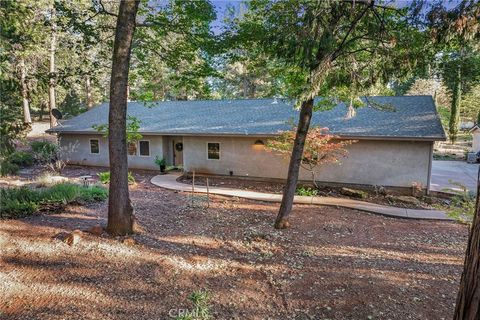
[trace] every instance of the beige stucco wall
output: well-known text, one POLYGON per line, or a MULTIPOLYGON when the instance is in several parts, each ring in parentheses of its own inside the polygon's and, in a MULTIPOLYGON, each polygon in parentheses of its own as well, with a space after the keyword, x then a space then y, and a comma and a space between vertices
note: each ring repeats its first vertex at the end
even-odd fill
MULTIPOLYGON (((325 165, 317 170, 317 181, 402 187, 410 187, 413 181, 419 182, 426 186, 428 181, 430 152, 432 146, 432 142, 374 141, 362 140, 348 147, 349 151, 348 157, 341 160, 341 165, 333 164, 325 165)), ((286 179, 288 167, 288 159, 267 151, 263 147, 253 146, 256 138, 200 137, 184 137, 184 169, 190 173, 194 170, 199 173, 229 175, 229 171, 233 171, 233 175, 242 176, 277 178, 286 179), (220 142, 220 160, 207 160, 207 142, 220 142)), ((299 180, 311 180, 311 175, 308 171, 301 169, 299 180)))
MULTIPOLYGON (((63 150, 71 150, 66 152, 64 158, 71 164, 98 166, 109 166, 108 143, 107 138, 105 138, 101 135, 68 135, 62 134, 59 138, 59 143, 63 150), (90 154, 90 139, 99 139, 99 154, 90 154)), ((155 155, 163 156, 164 152, 163 143, 163 137, 159 136, 145 136, 140 140, 146 140, 150 141, 150 156, 128 156, 128 163, 130 168, 147 169, 151 169, 158 170, 158 166, 154 163, 155 155)))
MULTIPOLYGON (((318 181, 354 184, 377 185, 397 187, 410 187, 413 181, 419 182, 426 186, 428 181, 432 142, 384 141, 362 140, 348 147, 349 153, 348 157, 341 160, 341 165, 331 164, 320 167, 317 171, 316 176, 318 181)), ((254 146, 255 137, 200 137, 184 136, 183 141, 183 158, 185 171, 209 174, 228 175, 231 170, 235 176, 243 176, 285 179, 287 175, 288 159, 268 151, 261 146, 254 146), (220 160, 207 160, 207 146, 208 142, 220 142, 220 160)), ((69 163, 83 165, 108 166, 108 140, 100 135, 63 135, 59 138, 61 147, 74 150, 68 156, 69 163), (91 154, 89 140, 93 138, 99 139, 100 149, 100 154, 91 154)), ((128 156, 129 167, 134 168, 159 170, 154 163, 155 155, 164 156, 170 164, 172 149, 169 145, 169 138, 160 136, 144 136, 143 140, 150 140, 150 157, 128 156)), ((300 173, 300 180, 311 181, 311 176, 309 172, 302 169, 300 173)))

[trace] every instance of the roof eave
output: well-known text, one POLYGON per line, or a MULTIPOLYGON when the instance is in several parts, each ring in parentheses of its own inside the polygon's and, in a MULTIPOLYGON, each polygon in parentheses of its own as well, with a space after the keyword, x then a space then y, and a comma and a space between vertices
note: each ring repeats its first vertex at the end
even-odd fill
POLYGON ((446 141, 446 137, 444 136, 440 137, 428 136, 423 137, 415 136, 355 136, 343 135, 339 135, 340 138, 351 140, 383 140, 404 141, 446 141))
MULTIPOLYGON (((343 139, 354 140, 378 140, 401 141, 446 141, 446 137, 444 135, 440 137, 430 136, 423 137, 415 136, 369 136, 347 135, 343 135, 339 134, 338 136, 343 139)), ((279 133, 253 133, 251 134, 247 133, 243 134, 237 133, 205 133, 201 132, 193 133, 182 133, 160 132, 144 132, 140 131, 139 133, 143 135, 164 136, 214 136, 237 137, 271 137, 279 135, 279 133)), ((97 131, 77 131, 55 130, 53 128, 46 131, 48 133, 69 134, 92 135, 102 135, 97 131)))

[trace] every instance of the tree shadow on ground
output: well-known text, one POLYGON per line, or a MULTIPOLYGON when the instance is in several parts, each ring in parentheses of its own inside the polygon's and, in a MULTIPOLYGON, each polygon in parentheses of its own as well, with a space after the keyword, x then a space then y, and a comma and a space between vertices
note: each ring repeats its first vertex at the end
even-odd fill
POLYGON ((408 319, 440 318, 450 316, 461 270, 467 229, 454 223, 397 220, 346 209, 328 207, 296 206, 292 218, 292 228, 288 230, 273 230, 272 224, 278 205, 234 199, 213 198, 209 210, 189 207, 186 195, 156 189, 138 189, 131 192, 137 217, 145 231, 133 236, 137 244, 128 245, 117 238, 84 234, 78 244, 71 247, 52 237, 63 230, 85 229, 106 221, 106 204, 73 208, 62 214, 37 216, 18 221, 0 221, 0 232, 2 249, 0 292, 5 299, 0 302, 0 308, 7 318, 78 319, 167 319, 172 309, 193 308, 187 297, 195 290, 206 289, 210 295, 210 309, 214 319, 283 319, 287 317, 299 319, 325 318, 340 319, 377 318, 408 319))

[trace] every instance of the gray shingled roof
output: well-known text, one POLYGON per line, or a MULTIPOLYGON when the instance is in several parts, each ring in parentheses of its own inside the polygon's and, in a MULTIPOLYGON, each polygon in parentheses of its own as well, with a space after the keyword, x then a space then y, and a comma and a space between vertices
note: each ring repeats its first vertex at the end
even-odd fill
MULTIPOLYGON (((182 135, 274 135, 281 131, 290 129, 292 120, 296 123, 298 115, 292 104, 279 99, 241 100, 170 101, 151 103, 128 102, 128 114, 137 118, 141 121, 140 133, 147 134, 182 135)), ((411 139, 444 140, 445 136, 441 123, 431 96, 387 96, 383 97, 370 97, 369 99, 382 104, 390 104, 395 107, 395 111, 380 111, 371 107, 358 108, 356 116, 350 119, 345 119, 347 108, 344 104, 340 104, 330 111, 314 112, 312 124, 329 128, 332 133, 345 137, 391 139, 411 139)), ((63 121, 61 126, 50 129, 49 132, 70 133, 96 133, 92 125, 108 123, 108 103, 104 103, 89 111, 69 120, 63 121)))

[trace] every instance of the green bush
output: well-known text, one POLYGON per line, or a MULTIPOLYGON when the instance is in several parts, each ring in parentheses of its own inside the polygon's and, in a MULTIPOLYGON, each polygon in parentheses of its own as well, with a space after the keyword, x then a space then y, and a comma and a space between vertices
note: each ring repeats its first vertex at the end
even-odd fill
POLYGON ((15 164, 8 161, 9 160, 5 160, 0 163, 0 175, 3 176, 9 175, 13 175, 17 174, 19 170, 19 166, 15 164))
POLYGON ((33 163, 33 156, 29 153, 20 151, 16 151, 16 152, 11 153, 7 158, 9 162, 21 167, 27 166, 31 166, 33 163))
POLYGON ((154 161, 154 163, 160 167, 162 166, 166 166, 166 159, 162 157, 161 159, 158 155, 157 155, 154 161))
POLYGON ((447 131, 449 127, 450 112, 450 108, 447 106, 438 105, 437 107, 437 111, 440 117, 441 122, 443 126, 447 131))
POLYGON ((38 204, 34 202, 20 202, 17 200, 12 200, 10 201, 2 201, 2 206, 0 209, 0 218, 4 219, 13 218, 21 218, 30 215, 34 213, 38 210, 38 204))
MULTIPOLYGON (((106 171, 108 172, 105 172, 97 173, 97 177, 98 176, 101 183, 106 184, 110 183, 110 172, 106 171)), ((128 182, 129 184, 133 184, 135 183, 135 179, 132 173, 130 172, 128 172, 128 182)))
POLYGON ((108 192, 105 188, 97 186, 87 187, 69 183, 61 183, 48 188, 34 189, 26 187, 5 189, 0 189, 0 218, 18 218, 30 215, 34 213, 46 205, 63 205, 77 201, 90 202, 104 200, 108 197, 108 192))
POLYGON ((307 187, 298 187, 296 190, 296 194, 302 196, 314 196, 318 195, 318 190, 316 189, 311 188, 307 187))
POLYGON ((192 292, 188 297, 188 299, 193 305, 193 309, 177 316, 174 320, 205 320, 212 319, 209 302, 210 296, 208 292, 204 290, 200 290, 192 292))
POLYGON ((466 186, 461 183, 450 180, 449 179, 449 183, 456 186, 461 190, 449 189, 443 190, 449 192, 456 194, 451 198, 449 205, 445 208, 448 215, 453 218, 462 223, 469 224, 473 221, 473 219, 475 212, 476 197, 474 193, 469 191, 466 186))
POLYGON ((47 141, 32 141, 30 145, 33 152, 37 153, 45 151, 50 152, 56 151, 57 146, 54 144, 47 141))
POLYGON ((110 172, 99 172, 101 173, 97 173, 97 177, 98 176, 101 183, 106 184, 110 182, 110 172))
POLYGON ((49 163, 56 159, 57 155, 58 147, 57 145, 46 141, 34 141, 30 145, 34 155, 35 160, 36 160, 41 163, 49 163))
POLYGON ((0 189, 0 217, 2 218, 21 217, 29 215, 33 213, 38 210, 38 203, 40 199, 39 194, 33 190, 26 187, 21 187, 23 188, 0 189))
POLYGON ((80 189, 80 193, 78 196, 79 200, 85 201, 86 202, 90 202, 106 200, 108 197, 108 192, 105 188, 97 186, 91 186, 93 187, 86 188, 82 188, 80 189))
POLYGON ((15 199, 21 202, 30 202, 28 201, 38 202, 40 198, 39 194, 36 190, 26 187, 19 187, 21 188, 16 188, 0 189, 0 203, 2 203, 2 205, 4 201, 15 199))
POLYGON ((57 184, 49 188, 46 188, 40 192, 41 203, 61 203, 66 204, 71 202, 77 199, 79 195, 79 186, 74 184, 66 183, 57 184))

